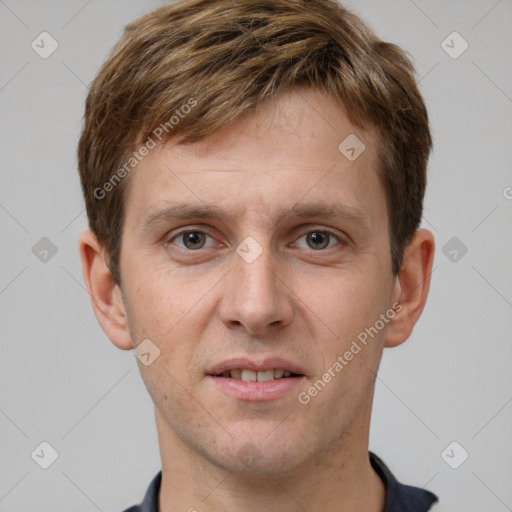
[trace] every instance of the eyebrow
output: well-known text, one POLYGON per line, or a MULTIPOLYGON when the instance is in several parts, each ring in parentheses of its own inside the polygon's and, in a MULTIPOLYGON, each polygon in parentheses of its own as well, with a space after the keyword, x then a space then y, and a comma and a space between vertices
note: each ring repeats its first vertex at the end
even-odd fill
MULTIPOLYGON (((221 221, 225 223, 232 223, 237 217, 234 212, 225 211, 215 205, 183 203, 179 202, 150 213, 141 224, 140 231, 145 232, 169 221, 191 219, 209 219, 221 221)), ((359 225, 363 228, 370 228, 372 221, 367 211, 360 208, 339 203, 310 203, 308 204, 296 204, 287 210, 280 209, 277 213, 275 222, 297 218, 340 218, 359 225)))

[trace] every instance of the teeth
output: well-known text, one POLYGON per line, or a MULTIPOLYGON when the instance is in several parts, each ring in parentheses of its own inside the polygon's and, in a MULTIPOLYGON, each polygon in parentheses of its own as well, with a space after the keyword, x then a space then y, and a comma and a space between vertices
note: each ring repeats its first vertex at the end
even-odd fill
POLYGON ((257 374, 257 381, 260 382, 264 382, 272 380, 274 380, 274 370, 269 370, 267 371, 259 371, 257 374))
POLYGON ((291 376, 291 372, 280 369, 261 371, 257 372, 252 370, 244 369, 234 369, 232 370, 223 372, 221 377, 230 377, 237 380, 241 380, 247 382, 264 382, 291 376))
POLYGON ((241 373, 241 380, 247 382, 256 382, 257 380, 257 372, 251 370, 243 369, 241 373))

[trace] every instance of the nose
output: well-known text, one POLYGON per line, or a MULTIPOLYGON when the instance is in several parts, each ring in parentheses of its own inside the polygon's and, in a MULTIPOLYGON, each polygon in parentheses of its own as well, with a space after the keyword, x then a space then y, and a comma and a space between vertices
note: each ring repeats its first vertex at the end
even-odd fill
POLYGON ((258 257, 252 262, 247 261, 237 253, 233 255, 233 267, 226 277, 224 292, 219 311, 222 322, 229 328, 244 328, 252 335, 268 336, 285 327, 291 323, 293 314, 292 298, 293 294, 286 282, 283 270, 277 263, 277 258, 272 255, 270 250, 267 246, 258 257))

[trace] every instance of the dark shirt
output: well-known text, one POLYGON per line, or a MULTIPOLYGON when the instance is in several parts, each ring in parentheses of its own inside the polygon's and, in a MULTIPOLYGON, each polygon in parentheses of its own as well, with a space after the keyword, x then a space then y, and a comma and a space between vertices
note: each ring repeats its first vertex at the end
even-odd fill
MULTIPOLYGON (((406 485, 399 483, 381 459, 371 452, 369 452, 370 463, 383 482, 386 490, 386 495, 385 504, 383 512, 425 512, 429 510, 434 503, 438 501, 438 497, 429 491, 416 487, 406 485)), ((133 506, 123 512, 159 512, 158 505, 158 499, 161 481, 161 470, 151 482, 141 505, 133 506)))

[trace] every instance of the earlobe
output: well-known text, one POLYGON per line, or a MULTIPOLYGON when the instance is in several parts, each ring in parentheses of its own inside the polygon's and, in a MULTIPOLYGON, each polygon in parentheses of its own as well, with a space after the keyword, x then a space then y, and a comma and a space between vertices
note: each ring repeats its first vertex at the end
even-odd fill
POLYGON ((385 347, 393 347, 399 345, 408 339, 425 306, 430 285, 434 253, 435 245, 432 232, 421 228, 415 235, 405 251, 403 265, 396 279, 395 292, 399 298, 396 302, 400 305, 400 309, 390 323, 385 337, 385 347))
POLYGON ((94 233, 90 230, 86 230, 79 235, 79 246, 82 264, 83 277, 89 294, 95 315, 100 325, 113 344, 123 350, 129 350, 134 347, 128 330, 125 307, 119 287, 115 283, 106 262, 104 249, 98 241, 94 233))

